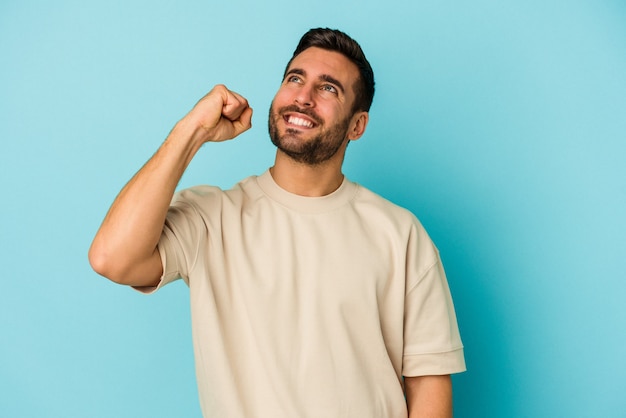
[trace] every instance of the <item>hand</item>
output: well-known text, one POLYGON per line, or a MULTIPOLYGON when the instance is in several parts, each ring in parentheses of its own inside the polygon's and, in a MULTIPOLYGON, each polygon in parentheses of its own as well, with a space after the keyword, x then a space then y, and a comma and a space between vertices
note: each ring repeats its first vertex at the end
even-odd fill
POLYGON ((207 95, 203 97, 185 117, 182 122, 190 122, 196 129, 196 135, 193 136, 202 143, 209 142, 218 142, 228 140, 234 138, 249 129, 251 125, 252 109, 245 98, 238 94, 228 89, 223 85, 216 85, 207 95))

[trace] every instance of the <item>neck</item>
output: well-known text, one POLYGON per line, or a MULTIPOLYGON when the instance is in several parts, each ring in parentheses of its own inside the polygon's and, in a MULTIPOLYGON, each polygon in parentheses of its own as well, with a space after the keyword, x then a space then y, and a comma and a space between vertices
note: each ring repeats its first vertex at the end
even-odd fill
POLYGON ((270 168, 270 172, 275 182, 283 189, 291 193, 303 196, 312 197, 318 197, 327 195, 333 192, 339 188, 343 182, 344 176, 341 171, 342 159, 332 159, 324 163, 317 165, 309 165, 295 161, 278 149, 274 166, 270 168))

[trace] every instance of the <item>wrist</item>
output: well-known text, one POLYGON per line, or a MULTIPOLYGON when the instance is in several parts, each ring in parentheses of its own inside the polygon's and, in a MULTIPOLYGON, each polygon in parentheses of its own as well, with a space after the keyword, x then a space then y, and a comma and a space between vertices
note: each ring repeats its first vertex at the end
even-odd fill
POLYGON ((176 143, 194 152, 200 149, 202 145, 211 139, 207 137, 208 132, 201 124, 187 118, 184 118, 178 121, 170 133, 168 140, 176 143))
POLYGON ((187 167, 204 142, 200 133, 203 128, 195 125, 184 119, 176 123, 161 147, 165 154, 175 159, 180 163, 183 171, 187 167))

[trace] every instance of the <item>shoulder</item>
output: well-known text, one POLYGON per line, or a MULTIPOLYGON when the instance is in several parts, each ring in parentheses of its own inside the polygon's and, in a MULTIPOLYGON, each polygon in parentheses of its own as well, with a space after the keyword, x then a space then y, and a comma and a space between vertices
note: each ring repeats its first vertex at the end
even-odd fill
POLYGON ((239 202, 244 200, 247 195, 256 194, 257 185, 255 180, 256 176, 250 176, 240 181, 230 189, 225 190, 217 186, 209 185, 198 185, 183 189, 176 193, 172 201, 172 206, 182 205, 201 206, 205 206, 206 204, 221 201, 239 202))
POLYGON ((361 211, 366 211, 373 216, 380 216, 394 221, 401 225, 410 226, 417 225, 422 226, 416 216, 409 210, 401 206, 394 203, 382 196, 361 185, 357 184, 358 189, 354 199, 354 207, 361 211))
POLYGON ((222 195, 224 192, 222 189, 216 186, 204 185, 198 185, 194 186, 180 190, 174 196, 173 202, 197 201, 201 200, 208 199, 222 195))
POLYGON ((414 213, 407 209, 394 203, 378 194, 358 184, 359 189, 355 196, 354 203, 355 211, 368 223, 376 223, 379 228, 395 232, 396 237, 409 246, 417 246, 421 248, 420 252, 424 251, 430 253, 429 257, 424 258, 437 258, 438 252, 428 233, 420 221, 414 213))

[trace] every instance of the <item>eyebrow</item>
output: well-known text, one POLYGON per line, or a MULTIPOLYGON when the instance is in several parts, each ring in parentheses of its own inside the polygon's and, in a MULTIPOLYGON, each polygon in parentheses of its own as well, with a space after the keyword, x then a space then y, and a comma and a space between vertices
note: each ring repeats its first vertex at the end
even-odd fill
MULTIPOLYGON (((345 94, 345 90, 343 84, 338 80, 331 76, 326 74, 319 75, 319 79, 336 85, 341 91, 341 92, 345 94)), ((296 68, 294 68, 289 70, 286 74, 286 76, 293 74, 299 75, 306 76, 306 72, 302 69, 296 68)))

